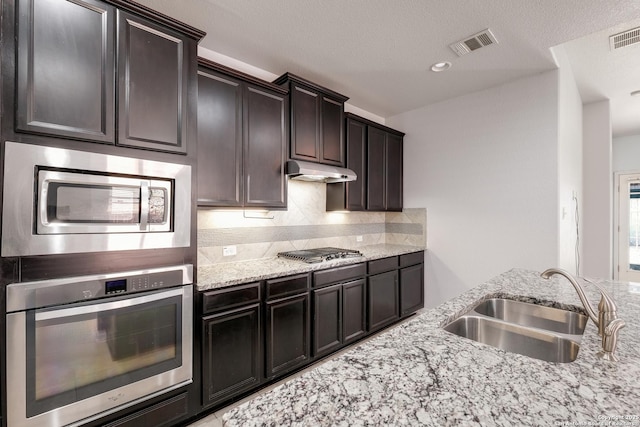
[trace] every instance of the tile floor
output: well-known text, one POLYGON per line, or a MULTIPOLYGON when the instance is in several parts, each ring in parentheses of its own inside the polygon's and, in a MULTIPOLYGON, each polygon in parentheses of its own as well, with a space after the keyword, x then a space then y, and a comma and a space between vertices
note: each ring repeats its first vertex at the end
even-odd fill
MULTIPOLYGON (((398 326, 407 321, 415 317, 411 316, 389 328, 383 330, 366 338, 355 345, 342 350, 318 362, 314 363, 306 368, 254 393, 239 401, 222 408, 211 414, 193 423, 188 425, 188 427, 223 427, 222 417, 225 413, 246 402, 260 395, 268 392, 274 388, 301 375, 342 354, 370 340, 375 338, 379 335, 398 326)), ((425 310, 421 310, 417 313, 419 314, 425 310)))

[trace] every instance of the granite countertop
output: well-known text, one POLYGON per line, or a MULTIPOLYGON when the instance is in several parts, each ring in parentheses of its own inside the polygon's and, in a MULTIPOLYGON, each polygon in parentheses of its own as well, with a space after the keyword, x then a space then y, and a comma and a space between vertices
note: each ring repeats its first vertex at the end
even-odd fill
POLYGON ((197 289, 201 291, 220 288, 249 282, 325 269, 357 263, 424 250, 426 248, 417 246, 380 244, 356 248, 364 255, 359 257, 339 259, 311 264, 277 257, 255 260, 224 263, 207 266, 198 267, 197 276, 197 289))
MULTIPOLYGON (((518 426, 561 425, 611 425, 640 426, 640 285, 600 281, 618 303, 618 316, 626 321, 626 327, 620 330, 617 352, 620 362, 609 362, 596 357, 602 343, 594 323, 588 322, 575 362, 562 364, 551 363, 504 351, 453 335, 441 329, 442 325, 474 306, 476 302, 489 297, 499 296, 579 310, 580 302, 574 289, 565 278, 555 276, 549 281, 540 278, 539 273, 525 270, 511 270, 352 349, 321 365, 230 411, 223 416, 225 426, 288 425, 304 426, 401 425, 441 426, 446 425, 518 426)), ((599 295, 592 284, 581 282, 591 303, 598 304, 599 295)))

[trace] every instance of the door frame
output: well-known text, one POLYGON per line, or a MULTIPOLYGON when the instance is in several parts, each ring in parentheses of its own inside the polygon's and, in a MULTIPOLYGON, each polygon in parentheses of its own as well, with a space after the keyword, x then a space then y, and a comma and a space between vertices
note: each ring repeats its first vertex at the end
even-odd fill
POLYGON ((631 281, 628 279, 620 279, 620 263, 621 259, 620 248, 620 236, 622 223, 621 218, 622 213, 620 208, 621 198, 621 181, 626 176, 633 175, 637 175, 640 182, 640 170, 636 170, 634 171, 622 171, 614 173, 613 210, 613 268, 613 279, 619 281, 631 281))

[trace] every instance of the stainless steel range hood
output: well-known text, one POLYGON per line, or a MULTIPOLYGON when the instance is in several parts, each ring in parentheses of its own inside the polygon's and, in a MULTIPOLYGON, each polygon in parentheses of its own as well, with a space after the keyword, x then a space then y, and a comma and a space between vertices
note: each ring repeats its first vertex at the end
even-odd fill
POLYGON ((350 169, 334 166, 296 160, 289 160, 287 163, 287 175, 292 179, 317 182, 333 183, 342 182, 353 181, 357 179, 356 173, 350 169))

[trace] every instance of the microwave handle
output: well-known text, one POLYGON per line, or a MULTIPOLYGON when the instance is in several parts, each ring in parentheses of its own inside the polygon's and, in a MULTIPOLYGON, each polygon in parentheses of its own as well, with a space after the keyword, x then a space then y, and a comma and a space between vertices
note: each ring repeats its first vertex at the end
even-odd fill
POLYGON ((47 205, 46 201, 49 188, 49 180, 45 178, 42 182, 40 189, 40 194, 38 200, 43 201, 38 203, 39 210, 40 224, 44 226, 48 226, 49 224, 48 218, 47 205))
POLYGON ((149 183, 146 181, 142 181, 140 185, 140 231, 146 231, 148 226, 149 208, 150 210, 149 201, 150 198, 149 193, 149 183))

